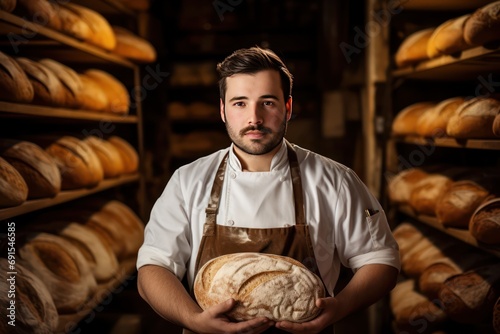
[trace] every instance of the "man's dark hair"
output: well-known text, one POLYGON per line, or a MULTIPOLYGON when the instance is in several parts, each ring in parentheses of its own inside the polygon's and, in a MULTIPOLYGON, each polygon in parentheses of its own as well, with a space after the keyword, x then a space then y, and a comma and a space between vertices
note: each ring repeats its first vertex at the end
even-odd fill
POLYGON ((220 77, 219 84, 220 97, 224 102, 227 87, 226 84, 226 78, 236 74, 253 74, 265 70, 277 70, 280 76, 285 103, 291 95, 293 83, 293 77, 281 59, 272 51, 268 49, 263 49, 259 47, 250 47, 252 48, 240 49, 234 52, 217 65, 217 71, 220 77))

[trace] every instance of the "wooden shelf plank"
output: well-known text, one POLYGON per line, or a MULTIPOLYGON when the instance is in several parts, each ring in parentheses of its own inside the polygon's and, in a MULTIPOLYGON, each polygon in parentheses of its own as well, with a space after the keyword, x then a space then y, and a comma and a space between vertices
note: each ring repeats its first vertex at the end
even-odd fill
POLYGON ((398 78, 425 79, 426 80, 430 79, 444 81, 474 79, 482 73, 488 73, 500 70, 500 48, 491 49, 480 46, 464 51, 459 56, 444 55, 437 58, 422 62, 416 65, 394 70, 392 73, 393 77, 398 78))
POLYGON ((483 244, 479 242, 472 236, 468 230, 446 227, 439 223, 436 217, 429 216, 425 215, 420 215, 414 212, 410 207, 406 206, 401 206, 397 209, 406 215, 415 219, 429 226, 442 232, 466 243, 482 250, 490 253, 500 258, 500 246, 494 246, 483 244))
POLYGON ((51 107, 15 103, 0 101, 0 112, 9 113, 19 115, 42 117, 76 119, 87 120, 104 121, 102 120, 119 123, 138 123, 138 117, 134 115, 117 115, 109 113, 105 113, 94 111, 77 110, 61 108, 51 107))
POLYGON ((41 25, 30 22, 10 13, 0 10, 0 31, 3 33, 11 33, 17 36, 16 42, 22 40, 21 44, 29 45, 31 40, 36 37, 43 36, 52 40, 53 40, 82 52, 87 55, 119 65, 134 69, 137 65, 130 61, 122 57, 118 56, 98 47, 76 39, 68 35, 66 35, 52 29, 47 28, 41 25))
POLYGON ((462 148, 474 149, 495 150, 500 150, 500 139, 467 139, 445 138, 427 138, 419 136, 408 136, 404 137, 394 137, 396 142, 405 143, 416 145, 435 146, 443 147, 462 148))
POLYGON ((95 315, 90 314, 95 308, 98 312, 97 308, 101 303, 108 302, 107 300, 112 297, 114 290, 132 283, 126 282, 135 274, 136 257, 123 260, 120 264, 119 269, 114 278, 107 282, 99 285, 97 290, 89 301, 81 307, 80 311, 72 314, 63 314, 59 316, 59 321, 57 333, 64 333, 73 332, 77 327, 79 322, 84 321, 87 315, 91 321, 95 315))
POLYGON ((115 187, 125 184, 135 182, 139 180, 139 174, 131 174, 129 175, 123 175, 117 178, 103 180, 95 188, 62 191, 53 198, 46 198, 31 200, 29 200, 19 206, 0 209, 0 220, 3 220, 52 206, 80 198, 115 187))

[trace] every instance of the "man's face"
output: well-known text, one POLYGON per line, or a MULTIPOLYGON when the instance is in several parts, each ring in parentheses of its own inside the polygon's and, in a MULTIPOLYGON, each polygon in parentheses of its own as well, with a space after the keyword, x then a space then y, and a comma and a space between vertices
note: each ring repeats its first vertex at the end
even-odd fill
POLYGON ((225 101, 221 100, 220 107, 221 116, 226 125, 227 132, 235 146, 248 154, 259 155, 269 153, 281 143, 287 128, 287 123, 290 118, 292 109, 292 99, 284 100, 279 73, 273 70, 265 70, 252 74, 236 74, 226 79, 226 92, 225 101))

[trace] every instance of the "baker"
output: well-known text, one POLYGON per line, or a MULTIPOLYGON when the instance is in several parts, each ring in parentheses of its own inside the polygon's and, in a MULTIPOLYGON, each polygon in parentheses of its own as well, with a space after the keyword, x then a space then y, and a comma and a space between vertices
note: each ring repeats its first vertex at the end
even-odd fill
POLYGON ((218 65, 220 97, 220 114, 232 143, 229 147, 197 160, 176 170, 153 207, 145 232, 144 242, 138 253, 138 288, 141 295, 159 315, 173 323, 185 327, 185 333, 332 333, 334 324, 346 316, 379 300, 394 287, 400 267, 398 247, 393 237, 381 206, 351 169, 327 158, 292 144, 284 138, 292 112, 292 75, 279 57, 270 50, 253 47, 236 51, 218 65), (277 254, 295 258, 321 277, 330 296, 316 300, 316 305, 323 310, 315 319, 304 323, 274 322, 266 318, 258 318, 240 322, 231 322, 225 315, 236 303, 231 299, 203 311, 182 284, 185 274, 190 288, 198 271, 204 263, 218 256, 236 252, 259 252, 277 254), (340 293, 334 295, 334 289, 338 280, 341 264, 352 269, 354 275, 340 293))

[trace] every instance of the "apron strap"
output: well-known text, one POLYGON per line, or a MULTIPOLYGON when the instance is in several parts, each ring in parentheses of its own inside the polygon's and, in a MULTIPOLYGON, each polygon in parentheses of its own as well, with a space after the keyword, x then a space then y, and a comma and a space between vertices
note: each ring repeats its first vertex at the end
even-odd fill
POLYGON ((219 166, 212 187, 208 205, 206 209, 206 221, 205 226, 210 225, 216 225, 216 216, 218 211, 223 184, 227 163, 228 153, 226 153, 219 166))
POLYGON ((296 225, 305 225, 305 210, 303 196, 301 178, 300 170, 298 161, 297 156, 295 150, 291 144, 286 140, 285 141, 287 146, 289 162, 293 188, 296 225))

